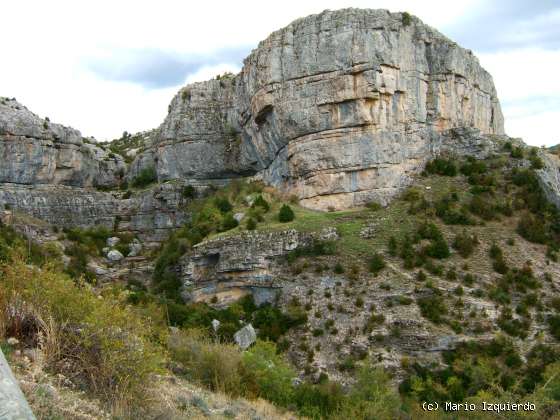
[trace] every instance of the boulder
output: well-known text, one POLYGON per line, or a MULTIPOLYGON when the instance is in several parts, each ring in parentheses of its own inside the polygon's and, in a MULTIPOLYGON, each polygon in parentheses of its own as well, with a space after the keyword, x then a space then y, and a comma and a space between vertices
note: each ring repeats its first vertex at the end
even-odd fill
POLYGON ((129 251, 128 256, 131 257, 138 256, 142 250, 142 245, 140 241, 136 238, 134 238, 130 244, 129 247, 129 251))
POLYGON ((117 262, 123 259, 124 257, 121 252, 120 252, 117 250, 110 250, 107 255, 107 259, 113 262, 117 262))
POLYGON ((254 328, 250 323, 245 326, 237 331, 234 335, 234 339, 238 346, 243 350, 244 350, 251 346, 255 342, 257 337, 254 328))
POLYGON ((213 319, 211 322, 212 327, 214 332, 217 332, 221 324, 219 320, 213 319))

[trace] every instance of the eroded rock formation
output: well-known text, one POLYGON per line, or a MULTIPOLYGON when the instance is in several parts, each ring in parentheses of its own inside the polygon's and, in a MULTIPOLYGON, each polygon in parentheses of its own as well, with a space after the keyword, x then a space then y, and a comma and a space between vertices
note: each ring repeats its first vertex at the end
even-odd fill
POLYGON ((328 11, 297 20, 285 28, 273 33, 252 52, 237 76, 190 85, 182 89, 171 102, 169 114, 157 133, 154 147, 139 157, 135 166, 156 165, 160 179, 225 178, 253 175, 286 192, 297 196, 305 206, 318 209, 346 208, 373 200, 385 202, 411 180, 410 176, 419 170, 430 155, 432 143, 451 129, 459 127, 476 128, 483 134, 503 134, 503 119, 492 79, 472 54, 415 18, 407 23, 401 14, 378 10, 345 9, 338 11, 328 11))

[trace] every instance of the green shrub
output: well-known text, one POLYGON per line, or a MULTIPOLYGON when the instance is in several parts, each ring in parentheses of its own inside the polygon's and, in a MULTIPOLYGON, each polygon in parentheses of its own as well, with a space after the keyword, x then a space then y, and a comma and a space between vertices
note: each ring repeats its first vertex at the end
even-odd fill
MULTIPOLYGON (((52 372, 70 377, 85 390, 109 403, 143 405, 151 378, 154 374, 162 371, 163 351, 151 340, 164 332, 156 328, 156 323, 164 325, 163 313, 152 312, 152 321, 142 317, 113 295, 108 294, 99 299, 92 289, 81 284, 77 284, 65 275, 48 266, 43 266, 41 271, 29 266, 17 253, 12 260, 0 267, 0 294, 6 298, 0 300, 0 313, 9 314, 8 308, 19 307, 17 300, 22 299, 33 314, 37 327, 18 331, 18 321, 13 318, 3 318, 3 326, 9 333, 26 342, 37 342, 39 333, 42 337, 46 368, 52 372)), ((18 315, 12 312, 12 317, 18 315)))
POLYGON ((550 317, 549 315, 547 322, 548 322, 550 334, 558 341, 560 341, 560 315, 551 315, 550 317))
POLYGON ((470 235, 464 230, 461 234, 456 235, 455 240, 454 238, 453 246, 463 258, 468 258, 473 252, 476 246, 479 242, 476 234, 470 235))
POLYGON ((181 193, 182 197, 188 199, 192 199, 196 198, 197 194, 197 192, 194 186, 190 185, 187 185, 183 187, 181 193))
POLYGON ((427 173, 453 177, 457 175, 458 170, 456 165, 451 159, 447 159, 438 157, 434 159, 427 164, 425 169, 427 173))
POLYGON ((407 12, 402 12, 402 18, 401 18, 403 26, 408 26, 411 24, 412 20, 412 19, 411 15, 407 12))
POLYGON ((469 156, 464 164, 462 164, 460 169, 461 173, 468 177, 474 174, 484 174, 488 171, 487 165, 483 162, 475 159, 469 156))
POLYGON ((232 229, 238 226, 239 222, 235 219, 232 213, 228 213, 223 217, 221 225, 219 230, 223 232, 223 231, 227 231, 232 229))
POLYGON ((470 225, 474 224, 474 221, 464 206, 459 204, 458 198, 456 198, 452 195, 446 195, 435 203, 436 215, 445 223, 451 225, 470 225))
POLYGON ((410 202, 414 202, 419 200, 424 197, 423 196, 422 191, 416 187, 408 187, 403 193, 401 197, 404 201, 410 202))
POLYGON ((286 257, 289 262, 294 262, 297 258, 305 256, 311 256, 334 255, 336 252, 336 244, 334 241, 322 240, 314 240, 312 244, 308 246, 299 247, 289 252, 286 257))
POLYGON ((234 208, 227 197, 226 197, 219 196, 214 199, 214 206, 223 214, 225 214, 229 212, 234 208))
POLYGON ((263 195, 258 195, 254 201, 252 205, 252 208, 261 207, 265 213, 269 211, 270 209, 270 204, 261 196, 263 195))
POLYGON ((297 376, 290 366, 277 351, 276 346, 272 343, 258 340, 249 350, 243 353, 243 377, 248 390, 249 395, 264 398, 281 406, 287 406, 293 402, 294 398, 294 388, 291 381, 297 376))
POLYGON ((278 216, 278 220, 283 223, 294 221, 295 215, 293 211, 289 205, 285 204, 280 208, 280 210, 278 216))
POLYGON ((343 266, 340 262, 337 262, 334 267, 333 271, 337 274, 341 274, 345 272, 345 270, 343 266))
POLYGON ((386 266, 385 260, 382 254, 378 253, 377 253, 375 254, 374 254, 369 263, 369 270, 376 275, 386 266))
POLYGON ((444 322, 444 318, 447 314, 448 310, 444 300, 439 294, 435 294, 428 296, 417 299, 417 303, 420 309, 422 316, 437 324, 444 322))
POLYGON ((347 401, 339 418, 352 419, 395 419, 403 417, 400 411, 401 401, 398 394, 392 385, 390 376, 380 368, 375 366, 369 359, 358 371, 356 376, 357 380, 350 390, 347 401))
POLYGON ((132 179, 131 185, 136 188, 142 188, 158 181, 156 169, 154 166, 148 166, 150 167, 143 168, 133 180, 132 179))
POLYGON ((474 214, 480 217, 485 220, 492 220, 496 218, 497 211, 493 202, 487 195, 484 196, 480 195, 474 195, 471 200, 469 204, 469 210, 474 214))
POLYGON ((426 247, 425 251, 427 255, 433 258, 442 259, 449 257, 450 251, 447 243, 443 237, 438 237, 440 238, 435 239, 431 244, 426 247))
POLYGON ((372 211, 377 211, 382 209, 383 207, 380 203, 373 201, 369 201, 371 202, 366 203, 365 207, 372 211))
POLYGON ((528 334, 528 329, 530 325, 530 322, 528 318, 513 318, 510 308, 504 308, 500 316, 497 321, 499 327, 505 332, 509 335, 515 337, 526 338, 528 334))
POLYGON ((182 330, 169 336, 168 348, 172 359, 180 362, 191 379, 212 390, 234 395, 243 395, 245 391, 245 386, 242 374, 242 354, 235 345, 216 342, 212 341, 204 331, 197 329, 182 330))
POLYGON ((531 242, 543 244, 548 240, 548 235, 544 223, 532 214, 527 212, 523 214, 518 223, 517 231, 522 237, 531 242))
POLYGON ((544 163, 542 159, 538 156, 530 156, 531 168, 537 170, 544 168, 544 163))
POLYGON ((250 216, 247 220, 246 225, 247 230, 255 230, 257 226, 257 222, 251 217, 250 216))
POLYGON ((388 243, 388 251, 389 255, 393 256, 397 256, 398 252, 398 244, 396 238, 393 236, 391 236, 388 243))
POLYGON ((520 147, 513 147, 510 154, 512 158, 520 159, 524 157, 524 153, 522 148, 520 147))

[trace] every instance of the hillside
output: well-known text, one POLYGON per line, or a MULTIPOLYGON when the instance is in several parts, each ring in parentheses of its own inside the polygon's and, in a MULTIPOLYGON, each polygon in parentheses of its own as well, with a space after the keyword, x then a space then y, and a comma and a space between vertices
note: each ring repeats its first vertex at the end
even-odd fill
POLYGON ((507 413, 507 418, 558 418, 560 410, 560 161, 554 151, 530 147, 504 133, 500 106, 491 76, 480 66, 476 57, 408 13, 347 9, 305 17, 270 35, 248 56, 240 73, 182 87, 170 103, 168 116, 159 128, 99 144, 78 131, 38 117, 14 99, 0 99, 0 343, 37 418, 318 418, 386 419, 433 418, 503 418, 503 411, 425 412, 421 403, 533 403, 534 409, 507 413))

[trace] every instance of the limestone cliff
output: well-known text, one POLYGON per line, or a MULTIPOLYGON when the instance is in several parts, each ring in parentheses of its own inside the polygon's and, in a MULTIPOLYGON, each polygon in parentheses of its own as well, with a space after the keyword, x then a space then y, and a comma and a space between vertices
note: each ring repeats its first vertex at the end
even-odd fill
POLYGON ((379 10, 346 9, 325 12, 298 20, 269 36, 245 59, 243 68, 238 76, 189 85, 182 89, 171 102, 168 116, 157 132, 155 146, 139 157, 134 166, 155 165, 160 179, 183 179, 226 178, 253 175, 286 192, 297 196, 305 206, 318 209, 346 208, 373 200, 385 202, 410 181, 410 175, 418 171, 431 153, 432 143, 451 128, 466 127, 478 129, 484 134, 503 134, 503 119, 492 79, 471 53, 413 17, 409 22, 402 14, 379 10))
POLYGON ((0 206, 23 212, 60 227, 65 227, 102 225, 111 228, 116 226, 139 235, 143 240, 159 242, 167 237, 168 231, 181 225, 187 217, 181 207, 182 199, 180 193, 182 184, 166 184, 139 192, 125 199, 123 191, 106 192, 102 190, 118 187, 126 173, 126 165, 122 157, 107 150, 99 144, 84 138, 78 130, 53 123, 34 114, 14 99, 0 98, 0 206))
POLYGON ((46 119, 41 119, 15 100, 6 98, 0 98, 0 154, 2 161, 0 168, 0 182, 29 185, 40 184, 54 184, 81 187, 93 186, 102 187, 113 187, 118 185, 118 179, 124 175, 126 167, 121 157, 111 153, 84 138, 78 130, 53 123, 46 119))

